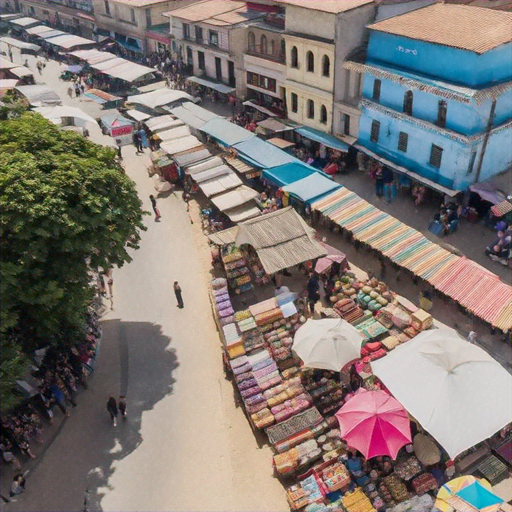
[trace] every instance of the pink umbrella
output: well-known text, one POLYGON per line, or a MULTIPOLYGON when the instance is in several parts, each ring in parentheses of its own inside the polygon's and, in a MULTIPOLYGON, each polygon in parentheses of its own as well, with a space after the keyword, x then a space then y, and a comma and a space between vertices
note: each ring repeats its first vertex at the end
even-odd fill
POLYGON ((346 259, 346 255, 342 252, 336 249, 321 241, 320 243, 328 252, 327 256, 320 258, 317 262, 315 266, 315 271, 320 274, 324 272, 331 267, 333 263, 343 263, 346 259))
POLYGON ((361 452, 366 459, 378 456, 389 456, 394 460, 400 448, 412 441, 408 414, 400 403, 383 390, 370 391, 360 388, 345 404, 336 414, 340 427, 340 437, 346 440, 347 444, 361 452))

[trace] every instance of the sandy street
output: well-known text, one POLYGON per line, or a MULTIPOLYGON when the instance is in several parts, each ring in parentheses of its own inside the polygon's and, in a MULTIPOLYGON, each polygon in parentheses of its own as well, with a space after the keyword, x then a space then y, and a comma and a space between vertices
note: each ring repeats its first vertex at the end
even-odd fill
MULTIPOLYGON (((103 316, 103 337, 96 371, 87 390, 78 396, 78 406, 45 445, 28 477, 27 491, 2 509, 17 511, 82 511, 85 488, 89 489, 89 511, 288 511, 283 487, 272 475, 271 452, 268 447, 260 448, 241 409, 235 405, 232 384, 224 377, 219 339, 212 316, 207 293, 209 254, 205 239, 191 223, 180 196, 157 200, 163 219, 157 224, 153 215, 144 218, 148 230, 142 234, 141 249, 133 253, 133 262, 114 272, 114 309, 103 316), (112 427, 105 406, 108 396, 127 393, 128 420, 112 427), (185 309, 177 308, 172 286, 177 279, 183 290, 185 309)), ((146 171, 150 150, 137 157, 133 146, 124 146, 123 153, 126 171, 135 182, 146 210, 151 210, 149 194, 154 193, 153 184, 146 171)), ((66 104, 80 107, 95 118, 103 114, 96 103, 69 97, 66 92, 69 84, 58 79, 62 66, 51 61, 37 81, 52 86, 66 104)), ((92 140, 113 146, 113 140, 102 135, 98 127, 90 130, 92 140)), ((29 65, 35 70, 35 58, 28 56, 29 65)))

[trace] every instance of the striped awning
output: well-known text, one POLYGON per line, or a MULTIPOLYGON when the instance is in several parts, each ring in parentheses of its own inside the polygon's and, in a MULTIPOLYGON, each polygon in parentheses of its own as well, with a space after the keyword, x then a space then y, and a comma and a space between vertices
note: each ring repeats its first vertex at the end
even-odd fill
POLYGON ((454 254, 429 240, 419 232, 375 207, 344 187, 313 203, 311 207, 352 233, 355 239, 367 244, 389 258, 395 263, 411 271, 485 321, 503 330, 512 328, 512 287, 500 281, 499 277, 470 260, 454 254))
POLYGON ((491 211, 494 216, 496 217, 500 217, 512 211, 512 204, 507 200, 505 200, 491 207, 491 211))

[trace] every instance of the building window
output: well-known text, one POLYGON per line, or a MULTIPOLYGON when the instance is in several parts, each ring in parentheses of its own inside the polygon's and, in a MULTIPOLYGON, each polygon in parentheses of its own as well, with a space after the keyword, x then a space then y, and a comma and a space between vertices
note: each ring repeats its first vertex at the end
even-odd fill
POLYGON ((310 119, 314 119, 315 115, 315 112, 314 101, 310 99, 307 102, 307 117, 310 119))
POLYGON ((431 149, 430 158, 430 162, 429 160, 430 165, 439 169, 441 167, 441 163, 443 151, 443 148, 440 147, 436 145, 432 144, 431 149))
POLYGON ((198 58, 198 68, 201 70, 205 71, 205 57, 204 52, 200 51, 197 52, 198 58))
POLYGON ((146 25, 149 28, 152 24, 151 14, 151 10, 152 9, 149 8, 145 9, 146 25))
POLYGON ((306 70, 309 72, 314 72, 314 56, 312 52, 310 51, 308 51, 306 55, 306 70))
POLYGON ((398 150, 402 152, 407 152, 408 142, 408 134, 404 132, 400 132, 399 134, 398 145, 398 150))
POLYGON ((292 112, 297 113, 298 111, 298 97, 296 93, 291 93, 291 108, 292 112))
POLYGON ((131 22, 135 24, 136 24, 135 10, 133 8, 131 9, 130 10, 131 18, 131 22))
POLYGON ((218 47, 218 32, 214 31, 210 31, 209 34, 209 44, 212 46, 218 47))
POLYGON ((328 56, 326 55, 324 55, 322 59, 322 76, 327 77, 331 76, 330 75, 330 60, 328 56))
POLYGON ((247 85, 252 85, 252 86, 268 90, 274 92, 276 92, 277 85, 277 81, 275 79, 266 77, 252 72, 247 72, 247 85))
POLYGON ((441 127, 445 127, 446 125, 447 111, 447 102, 441 99, 438 103, 438 111, 437 122, 436 124, 441 127))
POLYGON ((35 16, 36 12, 35 14, 35 8, 32 6, 30 6, 29 9, 29 14, 33 16, 35 16))
POLYGON ((191 47, 187 47, 186 51, 187 59, 187 63, 189 66, 193 66, 193 53, 191 47))
POLYGON ((374 80, 373 89, 373 93, 372 97, 373 101, 378 102, 380 101, 381 85, 381 80, 377 79, 374 80))
POLYGON ((473 151, 471 154, 469 163, 468 167, 467 172, 468 175, 472 173, 474 169, 475 159, 476 161, 476 155, 477 155, 476 151, 473 151))
POLYGON ((260 39, 260 52, 263 54, 267 54, 268 52, 268 48, 267 39, 265 35, 262 35, 260 39))
POLYGON ((196 42, 201 43, 203 43, 203 31, 202 27, 196 26, 195 27, 195 36, 196 42))
POLYGON ((183 38, 186 39, 190 39, 190 26, 187 24, 183 24, 183 38))
POLYGON ((111 15, 109 3, 107 0, 104 0, 105 13, 109 16, 111 15))
POLYGON ((344 114, 343 133, 346 135, 350 135, 350 115, 346 114, 344 114))
POLYGON ((412 117, 413 109, 413 94, 410 90, 405 93, 404 97, 403 106, 403 112, 408 115, 412 117))
POLYGON ((293 46, 291 50, 291 67, 294 68, 298 68, 298 51, 296 46, 293 46))
POLYGON ((276 44, 274 39, 271 39, 270 46, 270 54, 273 56, 277 55, 276 54, 276 44))
POLYGON ((371 126, 370 141, 374 142, 378 142, 379 136, 380 126, 380 122, 375 120, 373 120, 371 126))
POLYGON ((321 106, 320 115, 320 122, 323 124, 327 124, 327 110, 325 106, 323 105, 321 106))
POLYGON ((256 43, 255 42, 255 35, 251 30, 248 35, 248 42, 249 52, 254 52, 255 50, 256 43))

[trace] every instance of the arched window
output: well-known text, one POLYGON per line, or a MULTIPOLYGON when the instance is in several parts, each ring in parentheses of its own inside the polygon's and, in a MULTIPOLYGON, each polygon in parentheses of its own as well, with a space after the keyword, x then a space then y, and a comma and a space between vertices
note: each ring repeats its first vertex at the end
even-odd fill
POLYGON ((330 75, 330 60, 328 56, 326 55, 324 55, 322 59, 322 76, 327 77, 331 76, 330 75))
POLYGON ((315 115, 315 109, 313 100, 309 99, 307 102, 307 117, 310 119, 314 119, 315 115))
POLYGON ((327 124, 327 110, 324 104, 321 106, 320 115, 320 122, 323 124, 327 124))
POLYGON ((404 97, 403 106, 403 112, 407 114, 408 115, 412 116, 413 110, 413 94, 410 90, 405 93, 404 97))
POLYGON ((262 35, 260 41, 260 53, 265 54, 269 53, 268 52, 267 43, 267 39, 265 35, 262 35))
POLYGON ((291 67, 294 68, 298 68, 298 51, 296 46, 293 46, 291 50, 291 67))
POLYGON ((308 51, 306 55, 306 70, 309 72, 314 72, 314 56, 312 52, 310 51, 308 51))
POLYGON ((249 52, 254 52, 255 50, 256 43, 255 40, 255 35, 251 30, 248 35, 248 42, 249 52))
POLYGON ((276 47, 275 40, 273 39, 271 39, 270 46, 270 51, 271 55, 275 56, 276 52, 276 47))

